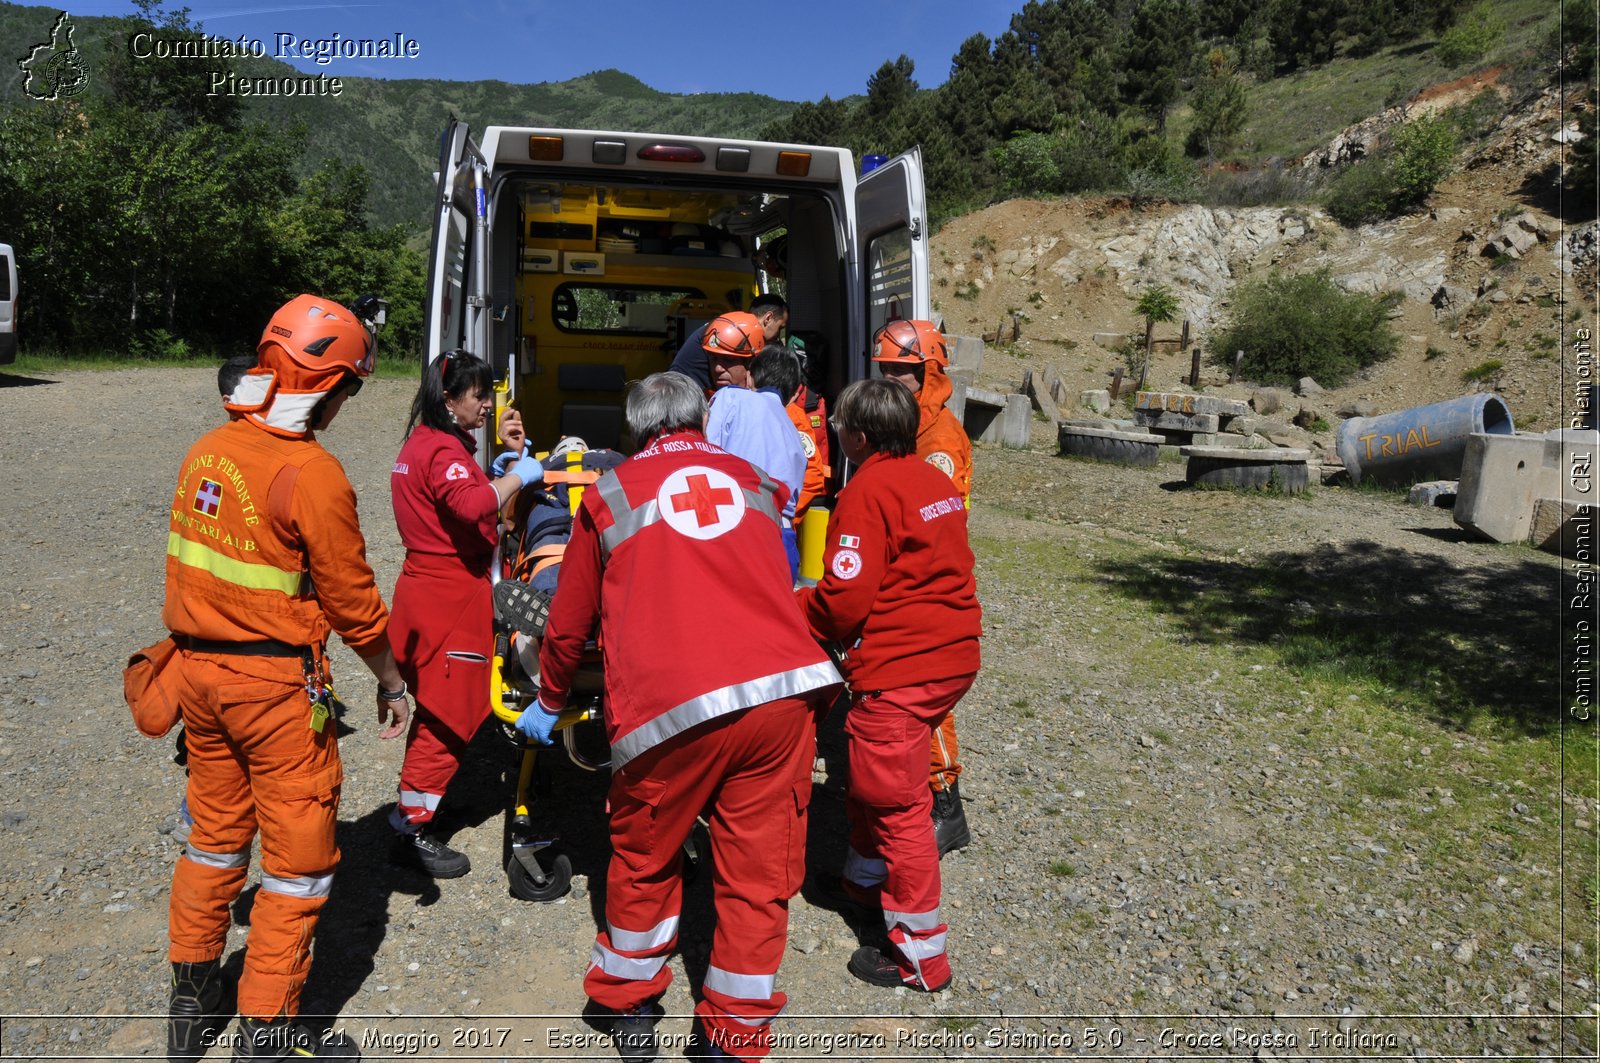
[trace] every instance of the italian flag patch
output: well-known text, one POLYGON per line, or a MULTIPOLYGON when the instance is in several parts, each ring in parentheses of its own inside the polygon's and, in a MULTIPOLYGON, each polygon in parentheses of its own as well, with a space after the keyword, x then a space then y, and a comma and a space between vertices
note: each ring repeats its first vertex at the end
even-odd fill
POLYGON ((859 537, 847 535, 841 535, 839 539, 839 546, 843 548, 859 548, 861 542, 859 537))

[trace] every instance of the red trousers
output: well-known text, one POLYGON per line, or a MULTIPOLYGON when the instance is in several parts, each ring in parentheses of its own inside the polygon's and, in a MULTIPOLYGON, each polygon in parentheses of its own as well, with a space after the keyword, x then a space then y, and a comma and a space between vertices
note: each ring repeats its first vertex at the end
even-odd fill
POLYGON ((460 765, 470 741, 450 726, 443 723, 418 702, 412 719, 400 775, 398 801, 390 817, 390 824, 397 832, 416 833, 434 818, 447 787, 460 765))
POLYGON ((309 967, 312 937, 339 859, 335 830, 342 773, 332 717, 314 732, 301 664, 297 659, 185 653, 180 697, 189 759, 188 804, 194 823, 184 852, 175 865, 169 913, 170 961, 205 962, 222 956, 230 923, 230 907, 245 885, 253 837, 261 835, 261 889, 253 907, 245 963, 238 987, 238 1014, 262 1019, 298 1014, 300 995, 309 967))
POLYGON ((888 932, 904 980, 928 988, 947 982, 950 972, 945 945, 947 927, 941 917, 939 859, 931 816, 932 796, 926 780, 924 761, 932 733, 972 684, 976 676, 969 676, 858 696, 852 704, 845 723, 850 769, 845 805, 851 828, 844 878, 853 894, 880 899, 888 932))
POLYGON ((776 701, 696 727, 634 758, 614 775, 610 790, 612 858, 609 866, 605 929, 598 935, 584 983, 588 996, 601 1006, 626 1011, 661 997, 672 978, 666 962, 676 943, 681 901, 681 848, 701 810, 709 808, 716 926, 702 1000, 695 1007, 709 1039, 740 1060, 760 1060, 772 1049, 769 1025, 788 1001, 774 986, 787 938, 788 901, 802 885, 816 710, 834 691, 830 688, 818 696, 776 701))

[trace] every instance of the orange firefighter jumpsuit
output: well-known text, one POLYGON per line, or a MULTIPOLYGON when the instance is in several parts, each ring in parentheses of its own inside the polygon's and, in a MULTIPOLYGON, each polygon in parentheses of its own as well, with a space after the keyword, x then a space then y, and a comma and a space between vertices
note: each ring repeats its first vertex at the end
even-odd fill
POLYGON ((169 920, 171 962, 205 962, 221 957, 230 921, 229 909, 245 884, 253 836, 261 833, 261 889, 253 908, 246 960, 238 986, 238 1012, 244 1016, 267 1019, 298 1014, 300 993, 308 970, 312 935, 339 857, 334 831, 342 774, 333 721, 308 695, 307 662, 325 673, 322 646, 331 627, 363 658, 386 650, 388 615, 367 561, 353 491, 340 463, 309 435, 285 439, 241 418, 202 436, 184 459, 171 508, 164 621, 182 647, 180 698, 190 766, 187 799, 195 824, 174 872, 169 920))
POLYGON ((815 499, 827 494, 829 475, 826 453, 818 445, 812 430, 811 419, 798 400, 785 405, 785 411, 799 434, 806 461, 805 471, 797 498, 793 521, 797 527, 806 510, 815 499))
MULTIPOLYGON (((963 426, 946 405, 953 391, 952 384, 937 361, 929 360, 925 365, 923 384, 917 396, 920 408, 920 419, 917 436, 917 455, 947 474, 955 484, 964 502, 970 503, 972 464, 971 444, 963 426)), ((930 789, 943 791, 960 777, 962 767, 958 759, 959 749, 953 707, 933 733, 930 750, 930 789)))

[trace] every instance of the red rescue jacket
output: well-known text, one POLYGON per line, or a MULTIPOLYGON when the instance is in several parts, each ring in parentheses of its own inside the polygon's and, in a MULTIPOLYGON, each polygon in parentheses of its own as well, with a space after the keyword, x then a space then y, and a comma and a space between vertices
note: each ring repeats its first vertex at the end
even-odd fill
POLYGON ((872 455, 840 492, 829 526, 823 577, 817 586, 796 592, 806 620, 816 637, 844 642, 849 648, 845 671, 854 691, 883 690, 975 674, 980 664, 981 611, 976 594, 973 556, 967 537, 967 510, 948 477, 919 458, 872 455))
POLYGON ((808 633, 794 601, 778 525, 787 490, 748 463, 707 442, 697 431, 661 436, 586 490, 564 558, 560 583, 549 614, 540 655, 541 699, 552 708, 564 706, 585 644, 598 624, 605 671, 605 718, 615 770, 640 753, 692 727, 744 709, 839 684, 838 672, 808 633))

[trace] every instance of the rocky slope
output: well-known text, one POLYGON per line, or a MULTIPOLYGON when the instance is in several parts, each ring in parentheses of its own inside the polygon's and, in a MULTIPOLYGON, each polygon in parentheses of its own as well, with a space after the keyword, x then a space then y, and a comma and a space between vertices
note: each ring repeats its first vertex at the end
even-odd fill
MULTIPOLYGON (((1013 314, 1021 314, 1019 341, 992 345, 981 376, 989 386, 1014 387, 1025 368, 1055 367, 1074 402, 1080 390, 1104 387, 1122 359, 1115 349, 1123 336, 1143 334, 1132 304, 1143 288, 1161 283, 1173 289, 1200 345, 1226 316, 1235 285, 1273 270, 1300 272, 1326 268, 1347 291, 1402 293, 1392 323, 1402 342, 1396 357, 1319 399, 1316 412, 1336 428, 1338 411, 1363 401, 1382 413, 1488 388, 1505 397, 1519 428, 1550 429, 1560 422, 1563 331, 1594 322, 1596 224, 1564 225, 1546 189, 1571 137, 1552 89, 1514 107, 1432 195, 1428 211, 1348 230, 1314 207, 1216 208, 1172 203, 1138 208, 1124 200, 1105 197, 1006 202, 948 223, 932 240, 935 304, 953 333, 1011 335, 1013 314), (1485 381, 1469 383, 1462 374, 1493 359, 1503 365, 1485 381)), ((1305 161, 1310 166, 1364 152, 1380 126, 1399 117, 1389 113, 1347 131, 1305 161)), ((1427 92, 1412 105, 1413 113, 1436 110, 1494 85, 1492 73, 1427 92)), ((1189 373, 1190 356, 1169 351, 1156 357, 1150 385, 1167 389, 1189 373)), ((1179 338, 1176 324, 1158 327, 1157 338, 1179 338)), ((1227 375, 1214 367, 1205 374, 1214 384, 1227 375)), ((1238 385, 1222 394, 1249 394, 1238 385)))

